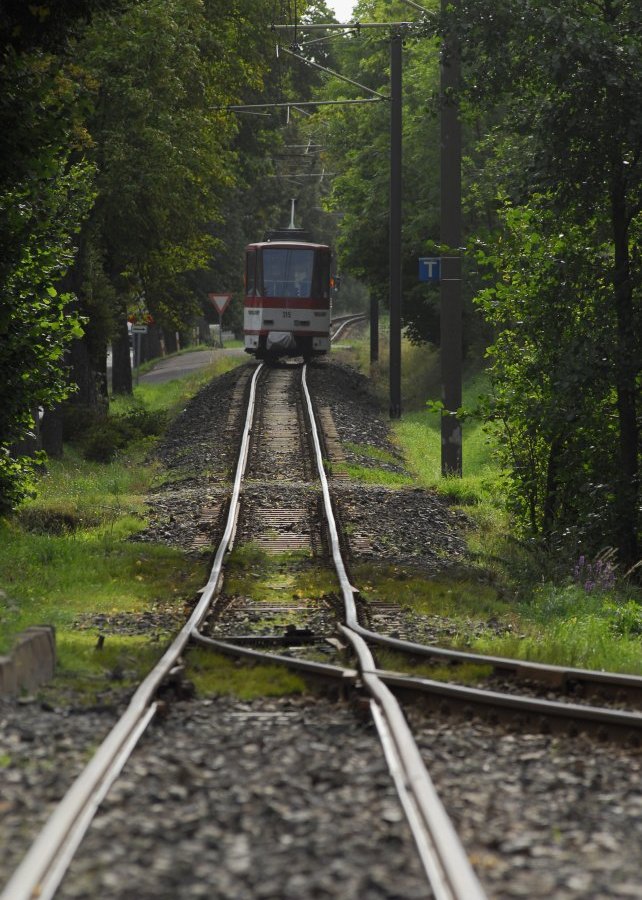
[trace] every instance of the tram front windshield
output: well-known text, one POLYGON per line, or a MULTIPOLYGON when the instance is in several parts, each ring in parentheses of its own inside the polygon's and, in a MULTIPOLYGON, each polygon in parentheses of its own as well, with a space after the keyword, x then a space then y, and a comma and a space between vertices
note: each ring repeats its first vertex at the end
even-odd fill
POLYGON ((263 251, 263 279, 264 295, 268 297, 310 297, 312 283, 314 263, 314 250, 301 248, 270 248, 263 251))

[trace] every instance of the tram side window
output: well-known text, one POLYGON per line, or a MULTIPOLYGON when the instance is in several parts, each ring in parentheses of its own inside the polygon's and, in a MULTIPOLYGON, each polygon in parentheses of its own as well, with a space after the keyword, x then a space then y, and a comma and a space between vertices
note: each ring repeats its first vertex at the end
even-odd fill
POLYGON ((321 251, 317 255, 317 260, 315 268, 312 296, 316 298, 328 299, 330 291, 330 253, 321 251))
POLYGON ((256 275, 256 251, 248 251, 246 255, 246 296, 254 296, 257 294, 256 275))
POLYGON ((314 260, 314 250, 299 248, 270 248, 263 251, 263 284, 265 296, 279 297, 310 297, 314 260))

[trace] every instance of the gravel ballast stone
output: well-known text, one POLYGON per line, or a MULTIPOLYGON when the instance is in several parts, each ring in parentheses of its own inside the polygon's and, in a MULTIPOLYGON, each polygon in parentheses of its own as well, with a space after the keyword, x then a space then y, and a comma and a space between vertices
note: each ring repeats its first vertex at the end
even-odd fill
POLYGON ((62 898, 196 897, 225 898, 333 898, 371 900, 430 896, 375 732, 347 706, 309 697, 244 702, 228 699, 196 700, 173 707, 168 718, 148 731, 100 811, 58 895, 62 898))
MULTIPOLYGON (((211 898, 412 898, 430 897, 373 728, 349 706, 310 696, 242 701, 215 696, 170 704, 166 718, 156 720, 106 800, 57 896, 68 898, 206 897, 211 898)), ((550 897, 561 900, 642 897, 642 794, 639 751, 589 740, 536 735, 428 714, 413 706, 407 713, 433 781, 491 898, 550 897)), ((73 702, 0 701, 0 882, 4 884, 51 811, 115 721, 127 698, 115 693, 104 709, 78 709, 73 702)), ((151 521, 141 539, 163 542, 193 552, 203 527, 203 509, 220 504, 231 477, 243 417, 242 402, 255 366, 251 362, 212 382, 187 406, 158 450, 171 478, 149 498, 151 521)), ((359 485, 338 478, 333 484, 342 521, 350 526, 350 554, 353 561, 404 565, 432 576, 465 559, 464 520, 433 492, 359 485)), ((397 458, 385 420, 369 392, 367 379, 330 360, 309 367, 308 381, 316 402, 331 410, 341 442, 375 446, 397 458)), ((138 620, 84 617, 79 626, 157 636, 172 626, 170 609, 138 620)), ((396 628, 403 634, 421 633, 416 615, 407 619, 399 609, 396 628)), ((426 631, 448 635, 448 622, 433 618, 426 631)), ((367 458, 346 447, 346 457, 368 466, 367 458)), ((221 524, 214 518, 209 525, 213 540, 221 524)), ((403 461, 385 464, 403 473, 403 461)))

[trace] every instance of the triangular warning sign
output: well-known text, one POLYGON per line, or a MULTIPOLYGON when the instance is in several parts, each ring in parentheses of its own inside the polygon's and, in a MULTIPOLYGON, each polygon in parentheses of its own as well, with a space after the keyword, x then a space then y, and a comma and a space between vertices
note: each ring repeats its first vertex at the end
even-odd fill
POLYGON ((224 312, 229 304, 232 296, 231 294, 208 293, 208 298, 212 303, 220 314, 224 312))

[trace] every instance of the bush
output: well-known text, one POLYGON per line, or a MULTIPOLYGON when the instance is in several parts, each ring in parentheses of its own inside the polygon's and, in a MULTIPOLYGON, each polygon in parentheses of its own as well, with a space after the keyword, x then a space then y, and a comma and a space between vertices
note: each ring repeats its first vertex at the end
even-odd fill
POLYGON ((85 459, 95 462, 106 463, 112 461, 116 453, 131 444, 146 438, 161 434, 166 424, 166 415, 164 411, 149 411, 139 402, 135 402, 123 414, 112 415, 107 412, 98 412, 78 407, 68 410, 65 417, 66 436, 71 442, 79 447, 85 459))

